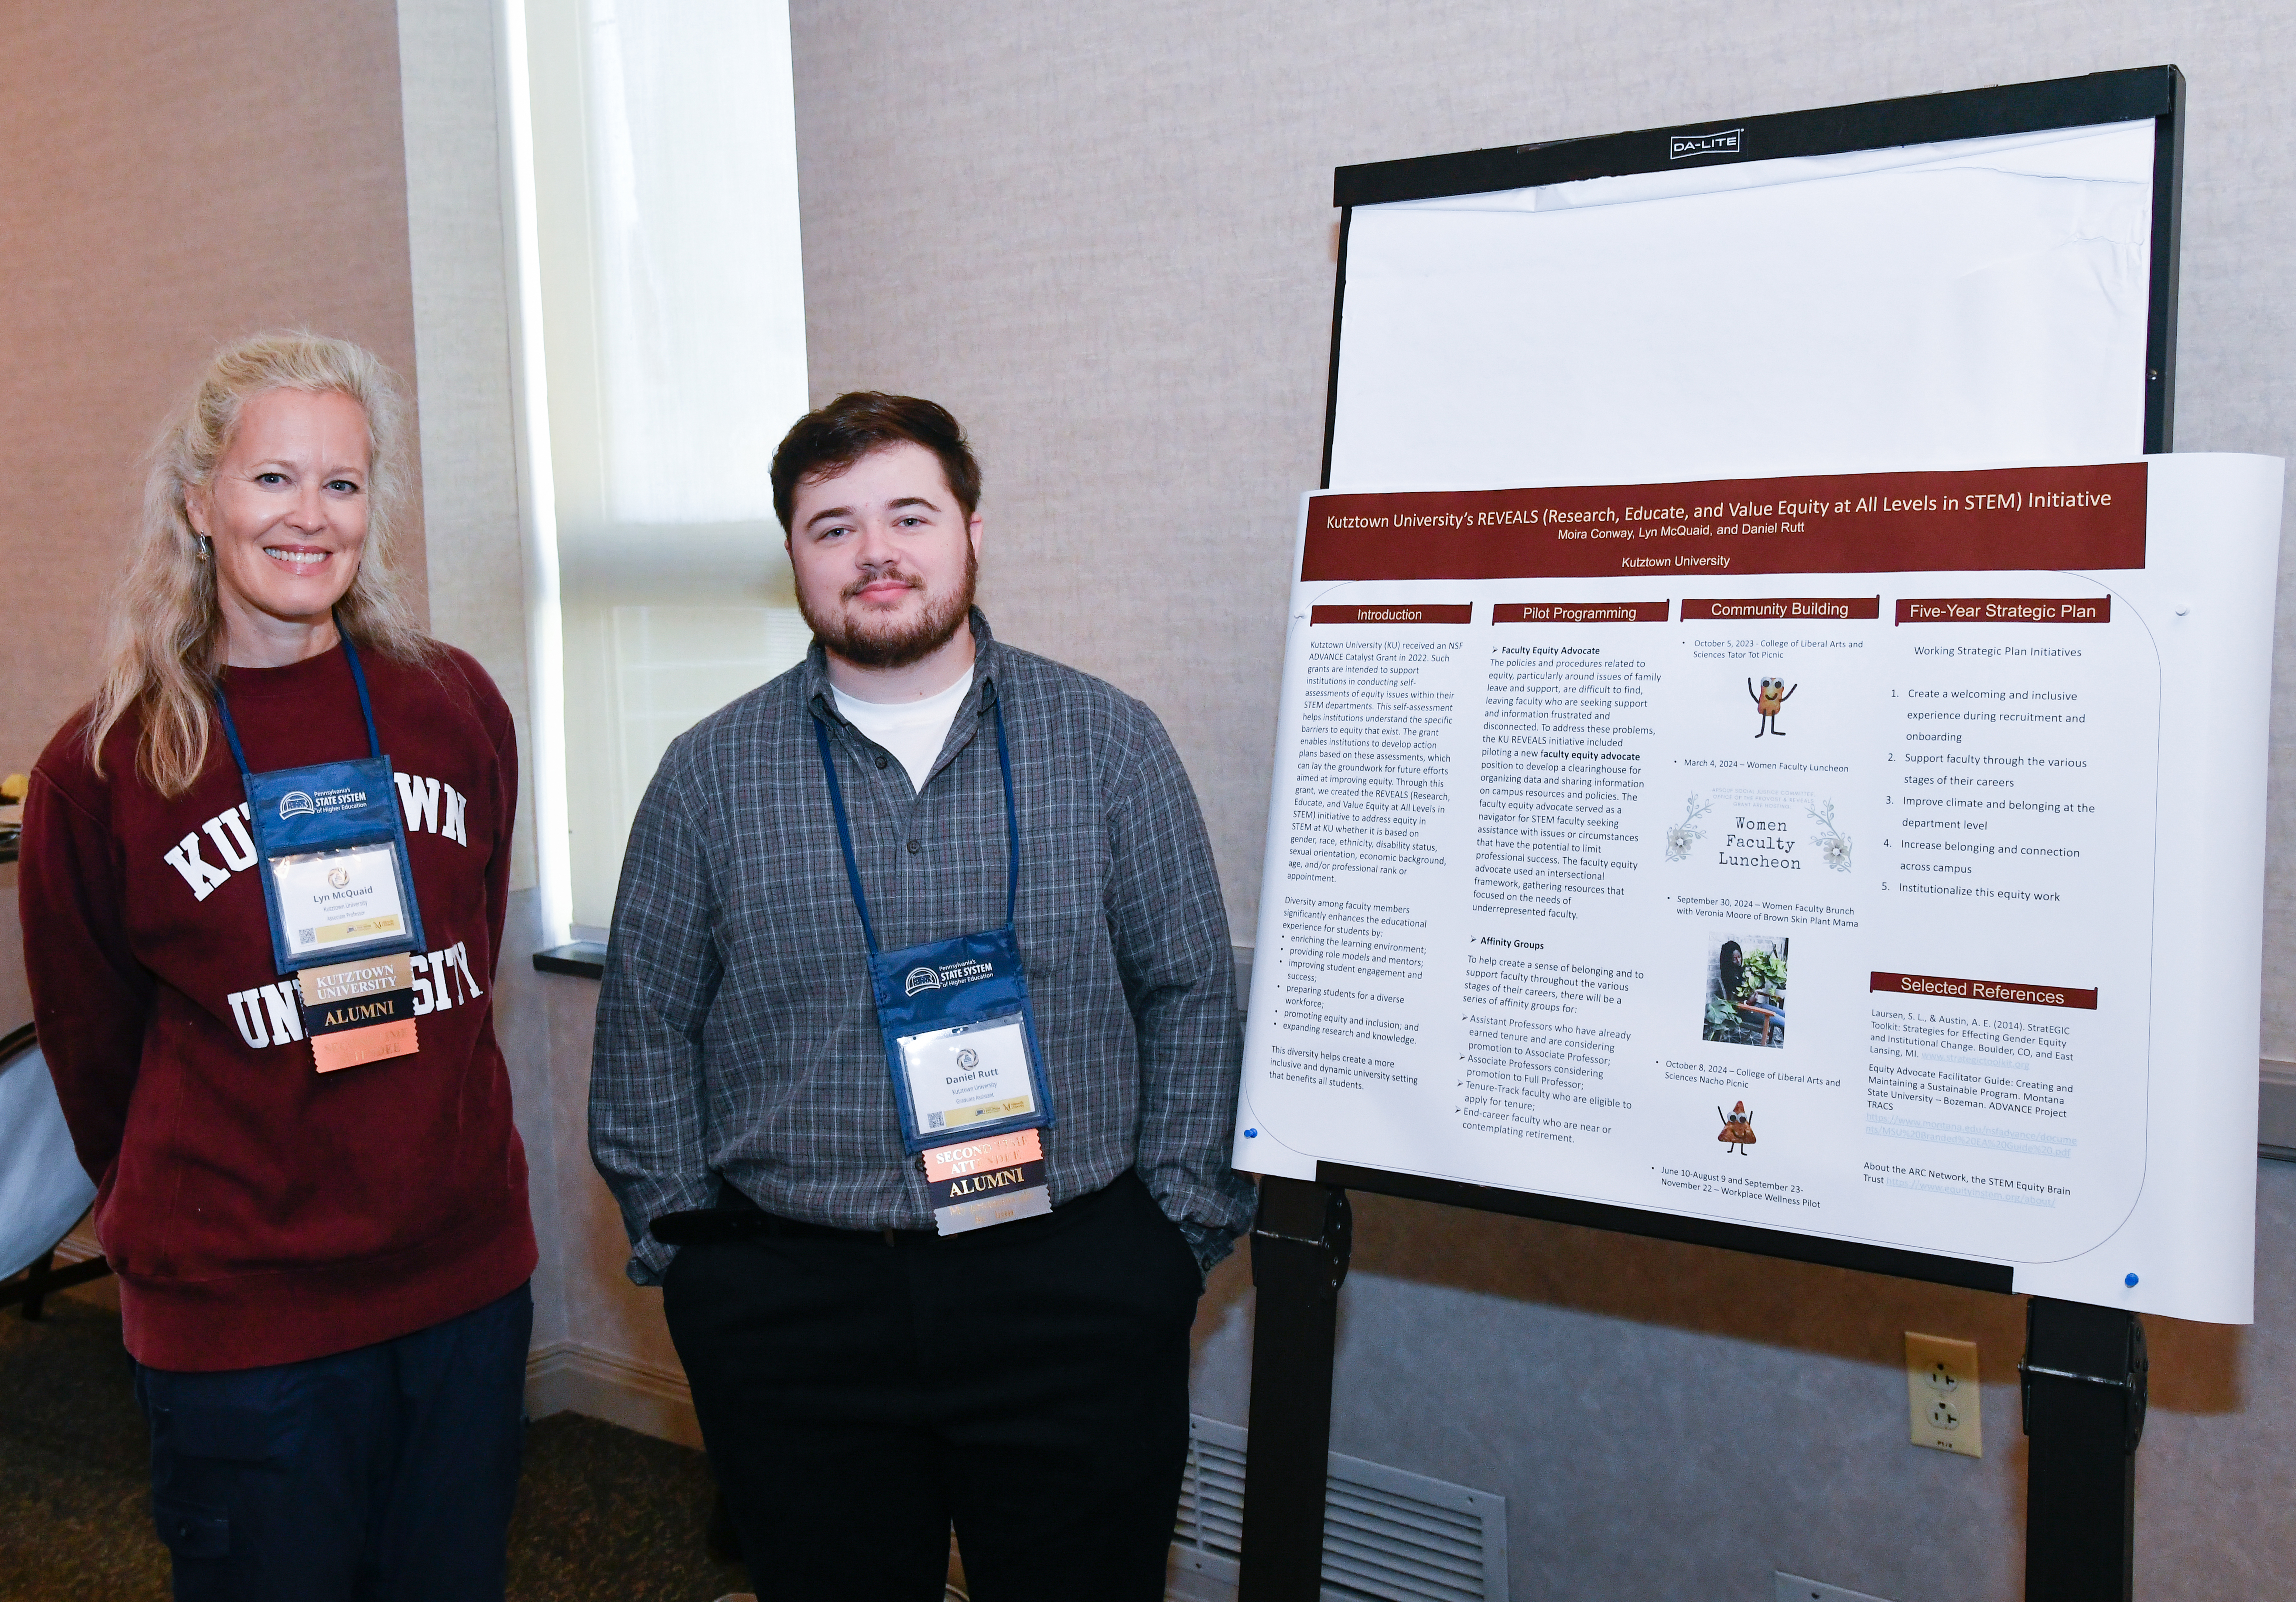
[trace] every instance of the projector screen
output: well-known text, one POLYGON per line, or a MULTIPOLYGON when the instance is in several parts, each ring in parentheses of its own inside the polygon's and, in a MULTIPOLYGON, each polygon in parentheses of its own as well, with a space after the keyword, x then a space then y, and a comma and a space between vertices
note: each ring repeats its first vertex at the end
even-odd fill
POLYGON ((2115 459, 2143 453, 2156 129, 2151 118, 2100 126, 1651 173, 1354 208, 1349 228, 1332 398, 1329 489, 1456 489, 2115 459))

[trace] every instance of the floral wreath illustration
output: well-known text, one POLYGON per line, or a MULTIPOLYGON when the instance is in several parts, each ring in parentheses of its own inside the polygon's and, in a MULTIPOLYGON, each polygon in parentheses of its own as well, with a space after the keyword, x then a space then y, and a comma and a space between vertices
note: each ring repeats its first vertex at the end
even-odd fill
POLYGON ((1837 827, 1834 819, 1835 803, 1829 799, 1822 808, 1811 807, 1806 809, 1807 814, 1818 827, 1814 841, 1821 859, 1828 867, 1839 872, 1849 872, 1852 866, 1852 839, 1837 827))
POLYGON ((1667 831, 1665 854, 1668 860, 1679 861, 1688 858, 1697 841, 1703 838, 1704 831, 1695 826, 1697 820, 1711 810, 1711 801, 1702 803, 1693 792, 1687 799, 1685 818, 1667 831))

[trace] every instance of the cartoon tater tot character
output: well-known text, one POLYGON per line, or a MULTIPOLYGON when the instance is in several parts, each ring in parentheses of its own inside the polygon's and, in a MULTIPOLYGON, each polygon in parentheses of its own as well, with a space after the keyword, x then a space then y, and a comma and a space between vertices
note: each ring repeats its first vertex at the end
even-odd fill
POLYGON ((1742 1099, 1735 1104, 1730 1113, 1721 1114, 1723 1128, 1718 1138, 1718 1141, 1731 1146, 1734 1153, 1743 1154, 1745 1149, 1758 1141, 1752 1126, 1751 1115, 1742 1099))
POLYGON ((1757 738, 1767 733, 1783 735, 1783 731, 1775 727, 1775 719, 1784 704, 1799 686, 1787 687, 1782 678, 1764 677, 1758 691, 1750 677, 1747 681, 1750 696, 1755 702, 1759 716, 1757 738))

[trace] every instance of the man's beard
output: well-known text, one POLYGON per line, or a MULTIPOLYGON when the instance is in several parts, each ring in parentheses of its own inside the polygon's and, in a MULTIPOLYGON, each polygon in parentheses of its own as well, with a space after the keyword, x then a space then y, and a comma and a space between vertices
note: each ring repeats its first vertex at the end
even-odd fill
MULTIPOLYGON (((814 609, 800 587, 798 596, 800 613, 826 651, 858 667, 882 670, 905 667, 926 658, 945 645, 967 623, 974 597, 977 576, 977 557, 968 545, 962 587, 936 600, 930 598, 918 617, 906 624, 872 619, 865 612, 857 617, 845 608, 862 587, 880 580, 873 576, 857 581, 840 595, 838 610, 825 614, 814 609)), ((912 574, 900 573, 916 587, 912 574)))

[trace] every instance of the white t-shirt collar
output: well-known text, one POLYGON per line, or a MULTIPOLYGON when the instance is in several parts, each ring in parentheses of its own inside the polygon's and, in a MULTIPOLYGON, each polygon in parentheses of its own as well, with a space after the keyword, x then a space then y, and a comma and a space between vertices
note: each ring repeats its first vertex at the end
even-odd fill
POLYGON ((947 739, 947 733, 974 682, 976 666, 969 666, 961 678, 943 691, 918 700, 896 702, 874 702, 856 699, 832 684, 830 687, 839 713, 868 737, 899 759, 916 789, 921 791, 947 739))

